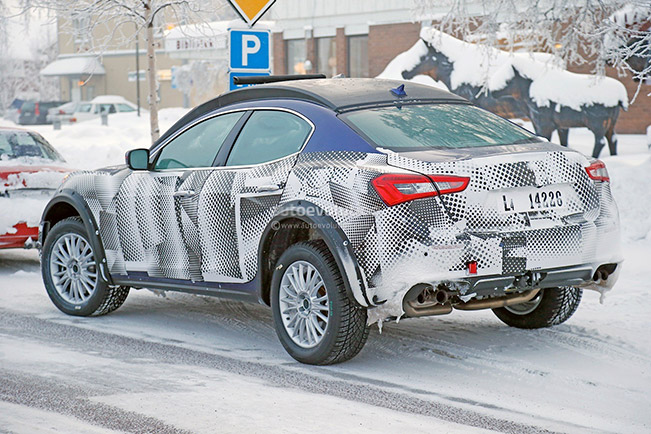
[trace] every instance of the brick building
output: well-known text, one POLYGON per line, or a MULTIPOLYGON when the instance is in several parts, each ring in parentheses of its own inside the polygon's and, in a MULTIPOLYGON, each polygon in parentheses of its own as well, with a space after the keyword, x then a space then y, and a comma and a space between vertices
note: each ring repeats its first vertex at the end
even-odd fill
MULTIPOLYGON (((265 18, 276 21, 273 36, 273 74, 323 73, 330 76, 342 73, 350 77, 374 77, 381 73, 389 62, 396 56, 409 48, 418 40, 421 26, 428 23, 413 22, 412 12, 413 0, 336 0, 322 1, 284 0, 275 4, 265 18)), ((617 126, 618 133, 645 133, 647 126, 651 124, 651 83, 643 84, 635 103, 630 106, 628 112, 621 111, 617 126)), ((616 71, 609 67, 607 74, 621 81, 628 90, 629 100, 635 94, 638 84, 629 77, 619 77, 616 71)), ((590 73, 590 64, 569 69, 575 72, 590 73)), ((445 10, 432 10, 432 16, 445 10)))

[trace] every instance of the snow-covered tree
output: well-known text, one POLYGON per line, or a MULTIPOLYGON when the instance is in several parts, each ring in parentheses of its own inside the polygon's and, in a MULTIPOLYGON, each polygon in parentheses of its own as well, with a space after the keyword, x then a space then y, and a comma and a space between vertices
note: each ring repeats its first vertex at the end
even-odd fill
POLYGON ((44 8, 55 12, 60 24, 60 30, 74 35, 84 34, 88 36, 82 50, 100 55, 108 49, 132 47, 139 34, 144 34, 147 60, 148 96, 151 136, 152 144, 159 136, 157 84, 156 71, 156 48, 164 31, 165 21, 173 24, 200 23, 216 20, 228 6, 223 0, 79 0, 72 2, 68 0, 21 0, 24 8, 44 8))
POLYGON ((39 98, 45 100, 57 100, 59 93, 58 80, 41 76, 38 72, 57 57, 56 36, 53 27, 41 25, 49 18, 44 14, 37 14, 33 17, 28 13, 21 13, 20 9, 12 8, 5 2, 0 2, 0 108, 5 109, 14 98, 39 98), (31 31, 38 32, 36 36, 28 40, 19 39, 25 34, 31 31), (21 46, 16 46, 19 41, 21 46))
POLYGON ((499 46, 513 50, 522 48, 553 53, 566 63, 575 65, 590 64, 595 73, 604 74, 606 65, 613 65, 621 71, 628 71, 637 80, 649 79, 651 75, 651 2, 647 0, 415 0, 415 14, 417 19, 432 19, 442 31, 490 46, 499 46), (442 10, 447 11, 442 14, 431 13, 442 10))

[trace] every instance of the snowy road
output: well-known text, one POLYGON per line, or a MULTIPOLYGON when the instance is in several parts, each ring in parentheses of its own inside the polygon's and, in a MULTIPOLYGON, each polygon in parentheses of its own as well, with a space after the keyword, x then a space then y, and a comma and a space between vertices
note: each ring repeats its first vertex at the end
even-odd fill
POLYGON ((482 432, 476 427, 503 432, 643 432, 649 429, 648 398, 651 391, 648 322, 634 325, 638 336, 622 333, 621 325, 635 319, 622 314, 628 303, 639 303, 646 290, 633 290, 633 300, 612 294, 612 302, 599 306, 597 294, 588 293, 577 315, 564 325, 549 330, 527 331, 508 329, 488 312, 460 313, 445 317, 404 321, 386 325, 381 336, 374 327, 368 344, 359 356, 347 364, 326 368, 302 366, 288 357, 276 339, 268 310, 264 306, 172 293, 163 298, 148 291, 133 291, 125 305, 113 314, 98 318, 66 317, 52 306, 42 287, 36 252, 9 251, 0 253, 0 428, 13 432, 70 432, 72 427, 85 432, 125 431, 130 432, 233 432, 252 431, 315 432, 343 428, 364 432, 432 432, 482 432))

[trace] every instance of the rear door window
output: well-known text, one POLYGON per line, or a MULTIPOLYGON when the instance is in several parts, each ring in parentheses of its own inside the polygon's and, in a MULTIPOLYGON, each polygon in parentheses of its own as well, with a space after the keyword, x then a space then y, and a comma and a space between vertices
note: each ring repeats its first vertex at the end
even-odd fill
POLYGON ((311 125, 306 121, 298 116, 284 111, 265 110, 254 112, 246 123, 234 144, 226 162, 226 166, 254 165, 279 159, 297 152, 303 147, 312 129, 311 125))

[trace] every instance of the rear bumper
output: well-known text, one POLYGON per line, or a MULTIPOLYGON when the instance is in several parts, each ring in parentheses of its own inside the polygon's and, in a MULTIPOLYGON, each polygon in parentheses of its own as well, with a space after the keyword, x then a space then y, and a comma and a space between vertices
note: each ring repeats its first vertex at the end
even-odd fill
POLYGON ((467 287, 466 294, 474 293, 479 296, 496 295, 501 295, 512 289, 520 290, 538 288, 549 288, 565 286, 579 287, 604 292, 612 288, 618 279, 621 268, 621 263, 604 263, 596 262, 570 266, 553 268, 542 270, 529 271, 523 274, 506 276, 502 275, 490 276, 483 276, 452 281, 453 285, 467 287))

